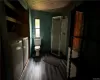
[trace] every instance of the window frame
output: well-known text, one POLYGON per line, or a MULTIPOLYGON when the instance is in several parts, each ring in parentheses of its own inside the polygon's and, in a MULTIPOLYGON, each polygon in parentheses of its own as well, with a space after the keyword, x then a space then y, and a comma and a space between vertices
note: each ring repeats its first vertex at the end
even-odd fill
POLYGON ((35 33, 35 38, 40 38, 40 20, 39 18, 35 18, 35 33), (39 19, 39 27, 36 27, 36 19, 39 19), (39 34, 39 37, 36 33, 37 33, 38 33, 38 32, 36 32, 36 30, 39 30, 39 34))

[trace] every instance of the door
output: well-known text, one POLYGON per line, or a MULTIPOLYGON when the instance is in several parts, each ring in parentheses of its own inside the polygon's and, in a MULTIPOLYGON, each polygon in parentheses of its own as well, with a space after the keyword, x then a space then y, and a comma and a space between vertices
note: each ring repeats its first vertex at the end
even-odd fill
POLYGON ((60 49, 64 56, 65 54, 66 56, 66 52, 67 40, 67 34, 68 24, 68 20, 67 16, 62 19, 61 30, 61 36, 60 45, 60 49))
MULTIPOLYGON (((53 18, 52 23, 52 29, 51 33, 52 31, 51 38, 51 50, 54 51, 56 51, 55 54, 58 53, 56 54, 60 56, 60 52, 62 52, 64 56, 65 54, 66 56, 66 51, 67 37, 67 33, 68 23, 68 19, 66 15, 64 18, 61 16, 59 17, 53 18)), ((53 53, 54 52, 52 52, 52 53, 53 53)))
POLYGON ((51 47, 52 53, 53 51, 57 54, 57 56, 60 48, 60 39, 61 25, 61 19, 59 18, 53 18, 52 21, 52 29, 51 33, 52 31, 51 38, 51 47))

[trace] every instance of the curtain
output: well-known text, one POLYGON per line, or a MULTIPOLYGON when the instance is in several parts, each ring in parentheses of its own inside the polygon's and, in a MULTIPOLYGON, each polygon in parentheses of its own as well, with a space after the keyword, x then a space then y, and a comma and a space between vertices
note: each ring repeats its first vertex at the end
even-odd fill
POLYGON ((75 50, 79 50, 80 46, 80 44, 81 38, 80 38, 82 35, 82 29, 83 17, 83 13, 78 11, 76 11, 75 18, 74 30, 73 43, 73 49, 75 50))

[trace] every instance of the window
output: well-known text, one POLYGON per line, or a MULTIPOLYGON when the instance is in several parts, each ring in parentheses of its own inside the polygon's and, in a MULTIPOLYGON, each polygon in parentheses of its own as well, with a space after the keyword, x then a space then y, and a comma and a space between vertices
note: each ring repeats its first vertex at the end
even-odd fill
POLYGON ((35 19, 35 37, 38 37, 39 39, 40 35, 40 19, 35 19))

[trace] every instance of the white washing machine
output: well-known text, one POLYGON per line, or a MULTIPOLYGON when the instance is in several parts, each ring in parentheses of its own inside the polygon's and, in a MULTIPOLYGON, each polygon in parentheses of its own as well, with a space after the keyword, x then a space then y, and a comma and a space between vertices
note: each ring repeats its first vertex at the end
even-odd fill
POLYGON ((23 51, 22 44, 22 40, 18 40, 20 39, 16 40, 10 41, 10 45, 9 43, 10 47, 10 53, 9 54, 11 59, 10 63, 11 61, 12 73, 13 80, 18 80, 20 77, 22 73, 23 69, 23 51))

